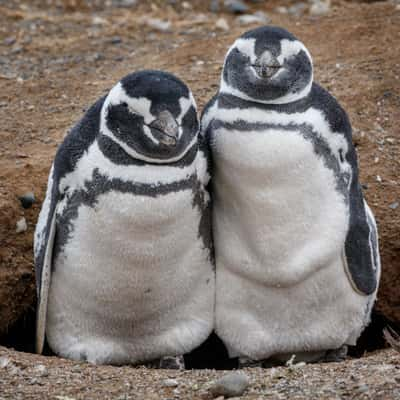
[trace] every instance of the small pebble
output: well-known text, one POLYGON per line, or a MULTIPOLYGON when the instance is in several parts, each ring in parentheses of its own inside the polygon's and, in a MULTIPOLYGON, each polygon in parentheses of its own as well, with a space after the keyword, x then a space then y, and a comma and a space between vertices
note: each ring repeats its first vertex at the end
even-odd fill
POLYGON ((45 365, 41 364, 38 364, 35 368, 35 372, 41 377, 47 377, 49 374, 47 369, 45 365))
POLYGON ((211 392, 214 397, 223 396, 227 398, 230 397, 241 396, 249 385, 249 377, 243 373, 237 372, 233 372, 225 375, 213 383, 210 389, 211 392))
POLYGON ((288 13, 291 15, 295 16, 299 16, 306 10, 307 6, 305 3, 301 2, 293 5, 288 8, 288 13))
POLYGON ((178 385, 178 381, 174 379, 165 379, 163 382, 163 386, 166 387, 177 387, 178 385))
POLYGON ((313 0, 311 6, 309 10, 310 15, 316 16, 323 15, 329 13, 331 5, 331 1, 329 0, 313 0))
POLYGON ((356 389, 357 392, 360 393, 365 393, 369 391, 369 386, 365 384, 360 384, 356 389))
POLYGON ((26 209, 30 208, 34 203, 35 201, 35 197, 33 192, 28 192, 19 197, 20 202, 23 208, 26 209))
POLYGON ((244 13, 248 11, 248 7, 246 4, 239 0, 225 0, 224 2, 224 6, 226 10, 232 13, 237 14, 244 13))
POLYGON ((275 10, 277 13, 284 14, 288 14, 288 8, 284 6, 279 6, 275 8, 275 10))
POLYGON ((399 202, 393 202, 395 203, 391 203, 389 206, 389 208, 394 210, 398 208, 399 204, 399 202))
POLYGON ((219 0, 211 0, 209 8, 210 11, 216 13, 219 11, 219 0))
POLYGON ((132 7, 136 5, 137 4, 137 0, 114 0, 114 3, 116 7, 121 7, 119 8, 128 7, 132 7))
POLYGON ((1 356, 0 359, 0 368, 5 368, 11 364, 11 360, 7 357, 5 356, 1 356))
POLYGON ((263 24, 267 24, 270 20, 270 18, 263 12, 259 11, 253 14, 245 14, 240 16, 236 18, 237 22, 242 25, 246 25, 256 23, 263 24))
POLYGON ((144 20, 144 23, 154 30, 157 30, 162 32, 166 32, 170 30, 171 26, 171 25, 170 21, 158 19, 159 18, 149 18, 144 20))
POLYGON ((9 46, 14 44, 16 42, 16 38, 14 37, 7 37, 9 38, 5 38, 3 41, 4 45, 5 45, 9 46))
POLYGON ((216 22, 215 27, 221 30, 227 31, 229 30, 229 26, 227 20, 223 18, 219 18, 216 22))
POLYGON ((122 41, 121 37, 117 36, 115 36, 111 38, 110 41, 111 44, 120 44, 122 41))
POLYGON ((21 233, 26 231, 27 229, 27 225, 26 220, 24 217, 17 221, 16 226, 16 233, 21 233))

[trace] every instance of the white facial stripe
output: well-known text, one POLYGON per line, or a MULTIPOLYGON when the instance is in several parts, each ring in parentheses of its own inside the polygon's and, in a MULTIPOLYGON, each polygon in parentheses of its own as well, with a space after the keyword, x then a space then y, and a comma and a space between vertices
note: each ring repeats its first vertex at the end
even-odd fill
POLYGON ((201 135, 204 136, 207 130, 208 126, 211 121, 215 116, 218 110, 218 100, 214 102, 214 103, 206 112, 203 116, 201 120, 201 135))
POLYGON ((73 172, 62 178, 60 182, 60 190, 64 191, 66 187, 74 188, 74 190, 85 187, 85 182, 91 181, 93 169, 97 168, 100 174, 120 179, 123 181, 135 182, 147 184, 166 184, 186 179, 195 172, 199 157, 202 157, 199 151, 196 161, 186 167, 164 166, 161 171, 159 166, 153 164, 141 165, 120 165, 114 163, 103 154, 98 145, 96 140, 89 148, 85 157, 81 157, 76 166, 73 172))
POLYGON ((257 58, 255 51, 255 47, 256 39, 252 38, 247 39, 241 38, 240 38, 236 40, 234 44, 228 52, 228 54, 235 48, 236 48, 243 54, 244 54, 250 58, 251 63, 255 62, 257 58))
POLYGON ((110 105, 116 105, 121 103, 126 102, 130 111, 139 114, 143 117, 146 124, 151 123, 155 118, 150 111, 151 105, 151 101, 145 97, 137 98, 133 98, 128 95, 119 81, 111 90, 108 95, 104 103, 102 111, 102 116, 110 105))
POLYGON ((183 97, 182 96, 179 100, 179 104, 181 109, 181 111, 177 118, 178 123, 181 124, 183 119, 183 118, 192 105, 195 109, 196 111, 197 107, 197 106, 194 98, 191 92, 189 92, 189 98, 183 97))
MULTIPOLYGON (((306 124, 315 126, 317 131, 329 145, 337 159, 340 160, 340 150, 342 150, 344 156, 348 151, 348 144, 343 134, 336 132, 332 132, 328 122, 321 111, 314 108, 310 108, 305 112, 289 114, 272 111, 266 111, 255 108, 243 109, 236 108, 232 109, 228 109, 214 108, 212 117, 228 123, 233 123, 239 120, 248 121, 254 123, 268 123, 277 125, 281 124, 288 125, 292 123, 297 125, 306 124)), ((351 174, 351 169, 349 164, 345 161, 339 163, 340 167, 343 172, 347 172, 351 174)))
POLYGON ((150 128, 146 125, 143 125, 143 129, 144 133, 151 141, 157 145, 159 144, 159 140, 156 139, 153 135, 150 128))
MULTIPOLYGON (((136 159, 159 164, 163 164, 177 161, 184 157, 197 140, 197 135, 195 135, 190 143, 186 148, 185 151, 177 156, 166 159, 151 158, 143 155, 137 152, 132 148, 116 137, 110 129, 108 129, 106 122, 106 113, 109 106, 119 104, 123 102, 127 103, 129 108, 139 113, 144 119, 145 124, 150 124, 156 117, 150 113, 151 102, 149 99, 141 97, 142 98, 131 98, 125 91, 120 82, 111 89, 103 104, 101 112, 100 132, 111 139, 121 147, 127 154, 136 159)), ((196 104, 192 95, 191 92, 189 98, 182 97, 180 100, 181 109, 182 109, 180 117, 181 120, 191 104, 196 104)), ((144 133, 150 140, 156 144, 160 143, 152 134, 150 129, 144 125, 144 133)), ((182 134, 183 130, 179 129, 179 138, 182 134)))
POLYGON ((188 152, 198 139, 196 134, 186 148, 184 152, 174 157, 166 159, 161 159, 148 157, 137 152, 131 147, 126 144, 122 141, 117 138, 105 125, 101 126, 100 130, 102 134, 109 137, 116 143, 130 156, 136 159, 144 161, 158 164, 162 164, 174 162, 179 160, 185 156, 187 152, 188 152))
MULTIPOLYGON (((235 88, 231 87, 224 79, 222 73, 220 87, 220 92, 230 94, 248 101, 258 102, 264 104, 284 104, 296 101, 307 96, 312 88, 313 78, 313 72, 312 70, 310 80, 303 90, 297 93, 294 92, 290 92, 279 98, 271 100, 264 100, 256 99, 235 88)), ((282 39, 280 43, 281 45, 281 52, 277 59, 282 64, 289 58, 296 55, 303 50, 307 55, 312 65, 312 58, 306 47, 299 41, 293 41, 286 39, 282 39)), ((229 50, 227 54, 229 54, 235 48, 250 57, 251 63, 255 62, 257 58, 255 51, 255 43, 256 39, 245 39, 239 38, 229 50)), ((274 77, 275 80, 280 74, 284 72, 284 69, 280 69, 274 77)))
POLYGON ((282 39, 280 43, 281 47, 281 51, 279 56, 277 57, 278 61, 282 64, 289 58, 295 56, 302 51, 303 51, 307 54, 312 64, 312 58, 309 52, 305 46, 299 41, 293 41, 286 39, 282 39))

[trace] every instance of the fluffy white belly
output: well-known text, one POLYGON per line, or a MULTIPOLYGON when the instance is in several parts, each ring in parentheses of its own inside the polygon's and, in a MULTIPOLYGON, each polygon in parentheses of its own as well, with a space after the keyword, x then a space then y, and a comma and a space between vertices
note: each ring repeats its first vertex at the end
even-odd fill
POLYGON ((140 196, 115 192, 100 195, 94 209, 83 204, 79 207, 78 216, 73 222, 72 237, 56 260, 51 282, 47 324, 47 337, 50 345, 57 353, 72 358, 86 358, 90 361, 102 363, 122 363, 149 360, 165 355, 183 354, 201 343, 209 334, 213 327, 214 285, 213 269, 198 233, 200 214, 192 205, 192 192, 187 190, 156 197, 140 196))
POLYGON ((216 326, 217 332, 226 343, 231 353, 260 358, 276 353, 307 350, 318 350, 338 347, 361 328, 365 298, 352 291, 343 267, 342 254, 348 227, 348 207, 342 194, 337 192, 334 172, 325 166, 323 158, 316 155, 311 142, 295 131, 270 130, 262 132, 226 131, 222 129, 217 132, 213 145, 214 175, 213 181, 214 199, 213 225, 216 254, 217 281, 216 326))

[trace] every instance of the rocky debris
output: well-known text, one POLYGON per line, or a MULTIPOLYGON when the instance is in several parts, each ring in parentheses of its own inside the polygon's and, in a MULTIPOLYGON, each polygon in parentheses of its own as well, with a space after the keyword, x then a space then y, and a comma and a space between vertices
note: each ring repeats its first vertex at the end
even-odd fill
POLYGON ((1 356, 0 359, 0 369, 6 368, 11 362, 10 358, 9 358, 6 356, 1 356))
POLYGON ((289 7, 283 6, 279 6, 275 8, 275 11, 281 14, 286 14, 297 17, 301 16, 305 11, 308 7, 306 3, 301 2, 293 4, 289 7))
POLYGON ((219 18, 216 22, 215 24, 216 28, 224 31, 228 31, 229 29, 229 25, 225 18, 219 18))
POLYGON ((245 374, 241 372, 232 372, 223 376, 213 383, 211 387, 210 386, 210 391, 214 397, 222 396, 227 398, 241 396, 248 387, 250 382, 249 377, 245 374))
POLYGON ((270 22, 270 19, 267 14, 261 11, 258 11, 253 14, 245 14, 237 17, 236 20, 239 24, 243 25, 247 25, 256 23, 261 24, 266 24, 270 22))
POLYGON ((394 210, 398 208, 399 204, 399 202, 394 202, 390 204, 389 207, 390 209, 394 210))
POLYGON ((143 23, 152 29, 157 31, 164 32, 169 32, 171 27, 171 22, 167 20, 163 20, 156 18, 146 18, 142 20, 143 23))
POLYGON ((113 5, 116 7, 124 8, 127 7, 127 8, 132 7, 136 5, 137 5, 137 0, 113 0, 113 5))
POLYGON ((248 6, 243 2, 239 0, 224 0, 224 6, 226 10, 230 12, 235 14, 239 14, 244 13, 248 11, 248 6))
POLYGON ((7 46, 11 46, 12 45, 16 42, 16 38, 13 36, 9 37, 8 37, 3 40, 3 44, 7 46))
POLYGON ((331 6, 331 0, 312 0, 312 3, 309 10, 310 15, 317 16, 325 15, 326 14, 330 12, 331 6))
MULTIPOLYGON (((207 370, 175 371, 125 366, 119 367, 94 365, 87 363, 79 363, 55 357, 45 357, 27 353, 20 353, 0 346, 0 398, 6 400, 31 398, 62 399, 140 399, 159 400, 163 399, 198 400, 210 400, 213 395, 210 391, 210 382, 218 381, 227 375, 224 371, 207 370), (164 382, 171 379, 179 382, 179 387, 165 386, 164 382), (49 373, 49 376, 41 376, 41 369, 37 365, 44 365, 49 373)), ((247 368, 245 373, 251 383, 240 398, 244 400, 275 399, 321 400, 344 399, 400 399, 400 354, 391 349, 370 354, 360 359, 352 359, 339 363, 308 364, 299 370, 286 367, 278 367, 269 369, 257 368, 247 368)), ((219 400, 227 397, 217 394, 219 400)))
POLYGON ((16 233, 22 233, 26 231, 27 229, 27 223, 25 217, 23 217, 17 221, 16 226, 16 233))
POLYGON ((35 202, 35 197, 33 192, 28 192, 24 194, 18 197, 18 198, 20 201, 23 208, 26 209, 30 208, 35 202))
POLYGON ((209 9, 210 11, 215 13, 219 12, 220 9, 219 0, 211 0, 210 2, 209 9))
POLYGON ((163 382, 163 386, 165 387, 169 387, 173 388, 178 386, 178 381, 174 379, 165 379, 163 382))
POLYGON ((50 374, 49 373, 46 366, 42 364, 38 364, 35 368, 35 372, 38 376, 42 377, 46 377, 50 374))

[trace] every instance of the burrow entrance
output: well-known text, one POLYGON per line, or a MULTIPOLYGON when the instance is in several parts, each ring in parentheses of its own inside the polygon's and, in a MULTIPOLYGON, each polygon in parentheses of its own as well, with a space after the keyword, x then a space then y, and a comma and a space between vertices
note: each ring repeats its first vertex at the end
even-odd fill
MULTIPOLYGON (((221 340, 214 333, 202 345, 185 356, 185 361, 186 369, 206 369, 229 370, 238 368, 238 360, 229 358, 227 351, 221 340)), ((373 311, 370 324, 364 331, 358 341, 356 346, 349 348, 349 357, 361 357, 366 353, 388 347, 383 337, 383 328, 390 326, 398 331, 400 327, 399 325, 390 321, 377 311, 373 311)), ((34 353, 35 333, 35 310, 31 309, 11 327, 7 333, 0 338, 0 345, 20 351, 25 352, 34 353)), ((49 349, 45 349, 44 355, 53 355, 49 349)))

